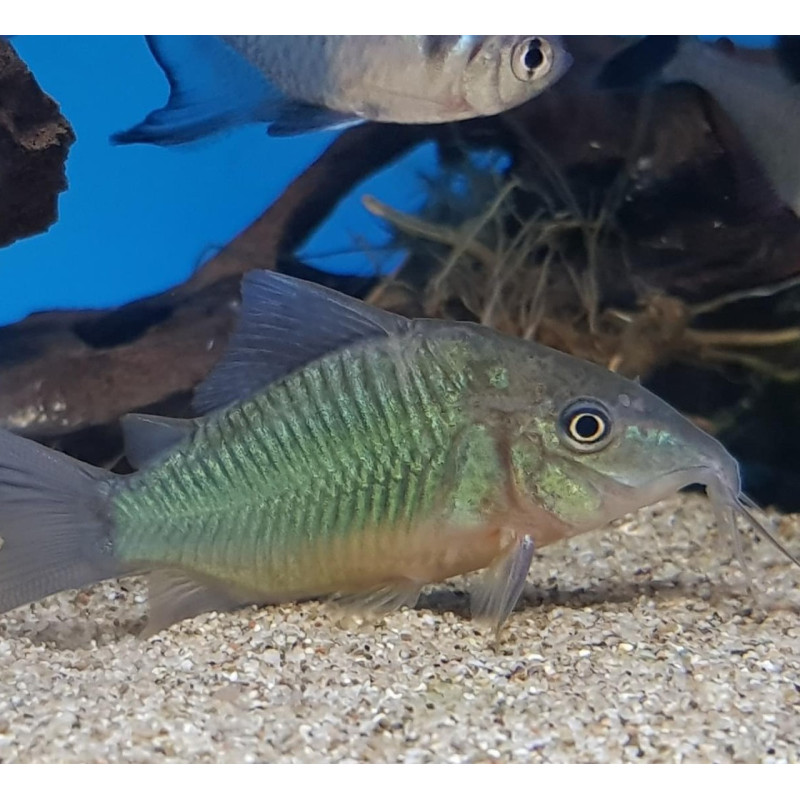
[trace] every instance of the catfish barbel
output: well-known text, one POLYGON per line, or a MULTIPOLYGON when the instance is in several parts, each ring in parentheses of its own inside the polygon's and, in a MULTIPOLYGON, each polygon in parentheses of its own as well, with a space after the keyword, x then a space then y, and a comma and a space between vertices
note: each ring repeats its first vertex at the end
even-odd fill
POLYGON ((787 555, 785 548, 743 506, 737 463, 721 445, 643 387, 595 364, 470 323, 406 319, 324 288, 272 272, 253 272, 244 278, 240 321, 226 355, 196 394, 196 406, 205 415, 190 421, 131 414, 124 422, 129 458, 140 471, 118 476, 2 430, 0 440, 0 611, 116 576, 147 572, 151 583, 149 632, 204 611, 337 595, 375 611, 413 604, 424 585, 485 568, 473 609, 499 627, 520 597, 535 548, 594 529, 697 482, 706 485, 721 522, 735 538, 734 511, 742 512, 787 555))

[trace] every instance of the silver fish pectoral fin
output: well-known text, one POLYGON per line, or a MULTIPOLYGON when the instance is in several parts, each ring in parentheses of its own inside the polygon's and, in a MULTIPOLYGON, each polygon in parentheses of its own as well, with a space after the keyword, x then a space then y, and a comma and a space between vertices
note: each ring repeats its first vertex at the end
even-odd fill
POLYGON ((304 133, 327 130, 338 130, 354 126, 363 123, 364 119, 356 115, 306 103, 287 99, 276 106, 275 120, 268 125, 268 132, 270 136, 283 137, 304 133))
POLYGON ((530 534, 517 537, 511 547, 491 564, 484 573, 472 593, 471 604, 473 615, 477 620, 484 620, 491 624, 497 636, 506 619, 514 608, 522 592, 534 554, 534 542, 530 534))
POLYGON ((233 596, 223 588, 203 581, 181 570, 165 568, 154 570, 148 574, 149 596, 149 612, 147 624, 140 634, 142 638, 147 638, 180 621, 211 611, 231 611, 248 604, 245 600, 233 596))

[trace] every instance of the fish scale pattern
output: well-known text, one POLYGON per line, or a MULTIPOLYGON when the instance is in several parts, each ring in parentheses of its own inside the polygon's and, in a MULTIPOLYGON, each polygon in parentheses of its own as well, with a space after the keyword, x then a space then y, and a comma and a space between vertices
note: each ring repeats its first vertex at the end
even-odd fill
POLYGON ((130 481, 114 498, 117 555, 122 561, 182 567, 257 590, 279 593, 311 583, 316 587, 340 584, 352 573, 363 578, 373 565, 384 570, 417 523, 435 512, 452 483, 450 455, 462 421, 461 402, 468 378, 463 363, 450 352, 435 352, 424 343, 411 359, 381 348, 341 351, 299 371, 238 407, 211 417, 186 444, 179 447, 161 465, 130 481))

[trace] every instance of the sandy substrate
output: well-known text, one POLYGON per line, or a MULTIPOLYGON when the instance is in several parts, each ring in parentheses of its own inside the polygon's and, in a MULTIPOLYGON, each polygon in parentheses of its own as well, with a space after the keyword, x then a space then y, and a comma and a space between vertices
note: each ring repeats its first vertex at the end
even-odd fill
MULTIPOLYGON (((708 505, 700 497, 683 497, 646 510, 611 529, 547 548, 535 559, 526 596, 498 641, 469 620, 463 581, 427 592, 418 609, 398 612, 376 622, 357 624, 316 603, 205 615, 144 641, 135 636, 145 612, 145 588, 139 579, 105 583, 87 592, 65 594, 0 617, 0 761, 218 762, 223 761, 526 761, 800 761, 800 572, 765 543, 747 546, 759 604, 749 595, 728 543, 716 533, 708 505)), ((800 518, 779 520, 783 540, 800 551, 800 518)))

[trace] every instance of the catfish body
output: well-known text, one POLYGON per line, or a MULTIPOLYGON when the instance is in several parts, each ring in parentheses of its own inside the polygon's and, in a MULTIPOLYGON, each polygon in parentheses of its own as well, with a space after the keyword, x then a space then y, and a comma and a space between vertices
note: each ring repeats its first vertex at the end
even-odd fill
POLYGON ((367 590, 391 584, 424 584, 487 565, 501 548, 495 532, 510 511, 505 500, 506 477, 493 434, 469 409, 468 349, 460 340, 428 341, 411 332, 372 345, 334 352, 241 403, 200 421, 192 435, 161 462, 122 484, 113 497, 116 552, 123 561, 150 567, 168 563, 230 586, 249 600, 282 600, 367 590))
POLYGON ((413 603, 424 584, 488 567, 475 597, 476 611, 499 625, 517 603, 535 547, 592 529, 692 483, 703 482, 723 505, 734 506, 740 489, 737 465, 718 443, 642 387, 597 366, 472 324, 400 318, 320 287, 273 273, 252 273, 245 278, 241 320, 226 357, 197 392, 196 403, 206 415, 191 421, 135 415, 124 421, 131 460, 141 468, 132 476, 118 477, 3 431, 0 439, 0 611, 116 575, 147 572, 151 577, 151 631, 198 612, 256 602, 276 602, 336 594, 369 609, 386 610, 413 603))
POLYGON ((159 144, 175 144, 196 139, 235 125, 263 121, 272 135, 290 135, 307 131, 345 127, 367 120, 403 123, 438 123, 496 114, 532 98, 560 78, 572 62, 558 36, 148 36, 149 47, 170 82, 170 98, 166 107, 150 114, 144 122, 114 137, 117 143, 147 142, 159 144))

